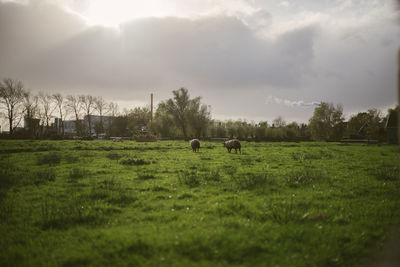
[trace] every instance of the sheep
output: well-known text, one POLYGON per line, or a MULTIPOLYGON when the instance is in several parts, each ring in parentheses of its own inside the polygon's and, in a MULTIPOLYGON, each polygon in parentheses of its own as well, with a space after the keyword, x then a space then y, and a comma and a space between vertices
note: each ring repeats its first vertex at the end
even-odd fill
POLYGON ((198 139, 194 139, 190 141, 190 145, 194 153, 195 152, 197 151, 195 150, 199 151, 200 147, 200 141, 198 139))
POLYGON ((231 140, 225 141, 224 143, 224 147, 226 147, 229 153, 230 153, 232 149, 235 149, 236 154, 238 148, 241 155, 241 145, 239 140, 237 139, 233 139, 231 140))

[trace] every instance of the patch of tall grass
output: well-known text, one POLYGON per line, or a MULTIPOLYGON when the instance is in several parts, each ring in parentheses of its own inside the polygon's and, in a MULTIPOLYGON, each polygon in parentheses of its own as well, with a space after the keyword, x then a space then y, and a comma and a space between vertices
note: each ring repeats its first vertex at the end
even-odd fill
POLYGON ((37 160, 37 164, 40 165, 48 164, 50 166, 58 164, 61 162, 62 156, 60 152, 56 151, 52 151, 50 152, 38 155, 37 160))
POLYGON ((274 176, 273 176, 267 172, 263 171, 264 172, 239 172, 231 176, 231 180, 237 188, 241 190, 245 190, 264 189, 267 184, 272 185, 276 184, 276 180, 274 176))
POLYGON ((398 166, 396 166, 384 165, 380 167, 375 169, 372 173, 375 177, 375 178, 379 180, 390 181, 399 181, 400 179, 400 171, 398 166))
POLYGON ((152 162, 141 158, 133 157, 123 157, 119 160, 119 164, 126 165, 134 166, 143 165, 147 165, 152 163, 152 162))
POLYGON ((322 180, 324 176, 322 172, 320 170, 316 170, 309 166, 306 166, 301 169, 296 169, 287 173, 285 181, 287 186, 292 187, 298 187, 302 185, 313 184, 322 180))
POLYGON ((137 200, 137 197, 133 195, 133 191, 129 188, 125 187, 113 177, 107 178, 100 181, 92 184, 89 196, 94 200, 102 200, 111 204, 119 206, 125 206, 137 200))
POLYGON ((47 169, 38 170, 34 172, 33 172, 31 176, 28 176, 29 182, 34 183, 32 184, 38 185, 43 184, 49 182, 54 182, 56 179, 56 173, 54 169, 52 168, 45 168, 47 169))
POLYGON ((69 172, 69 181, 72 182, 76 181, 83 178, 89 174, 88 170, 84 167, 83 166, 79 166, 77 167, 73 167, 69 172))

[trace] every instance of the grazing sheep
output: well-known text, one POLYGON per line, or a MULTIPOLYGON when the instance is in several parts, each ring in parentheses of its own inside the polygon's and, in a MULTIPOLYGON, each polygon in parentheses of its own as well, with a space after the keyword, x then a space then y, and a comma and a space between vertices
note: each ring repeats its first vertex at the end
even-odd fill
POLYGON ((226 147, 229 153, 230 153, 232 149, 235 149, 236 154, 237 152, 237 148, 240 152, 241 155, 241 145, 239 140, 237 139, 233 139, 231 140, 225 141, 224 143, 224 147, 226 147))
POLYGON ((200 147, 200 141, 198 139, 194 139, 190 141, 190 144, 193 151, 196 152, 196 150, 199 151, 200 147))

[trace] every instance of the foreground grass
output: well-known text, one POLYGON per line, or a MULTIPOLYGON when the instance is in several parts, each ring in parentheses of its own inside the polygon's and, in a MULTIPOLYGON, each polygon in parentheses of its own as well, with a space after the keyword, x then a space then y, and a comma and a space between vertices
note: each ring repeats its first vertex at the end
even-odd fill
POLYGON ((39 266, 160 265, 185 266, 189 265, 300 266, 357 266, 365 264, 377 256, 393 226, 399 223, 399 191, 398 146, 324 143, 242 143, 243 154, 227 153, 220 143, 202 142, 200 153, 193 153, 186 142, 170 141, 150 143, 95 141, 0 141, 0 156, 0 266, 39 266))

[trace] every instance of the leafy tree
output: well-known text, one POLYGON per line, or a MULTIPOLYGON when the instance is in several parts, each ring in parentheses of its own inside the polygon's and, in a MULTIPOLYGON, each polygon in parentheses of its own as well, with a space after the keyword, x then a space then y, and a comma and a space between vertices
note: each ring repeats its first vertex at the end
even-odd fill
POLYGON ((194 136, 197 137, 205 136, 207 132, 207 129, 209 125, 211 120, 211 116, 209 108, 209 106, 202 104, 201 105, 200 98, 198 97, 192 100, 191 100, 189 109, 188 118, 190 127, 194 136))
POLYGON ((321 102, 319 106, 315 108, 313 116, 309 119, 309 126, 312 136, 314 140, 323 140, 328 141, 335 140, 339 140, 342 138, 344 130, 344 123, 343 110, 342 106, 338 105, 336 107, 331 103, 321 102))
POLYGON ((145 126, 147 126, 151 120, 151 113, 150 108, 146 107, 135 107, 134 109, 127 112, 128 122, 128 128, 133 132, 137 131, 140 127, 145 126))
POLYGON ((0 103, 7 112, 6 115, 9 125, 9 134, 12 134, 14 130, 20 122, 23 116, 22 108, 23 104, 25 91, 22 82, 9 78, 5 78, 0 84, 0 103))
POLYGON ((381 139, 383 136, 383 131, 384 123, 383 119, 379 110, 375 109, 371 109, 366 112, 361 112, 355 115, 350 118, 347 124, 347 128, 348 134, 350 138, 360 138, 377 139, 381 139))
POLYGON ((161 103, 162 104, 159 104, 156 110, 152 126, 152 132, 158 135, 165 137, 174 137, 172 138, 178 137, 179 128, 178 130, 175 125, 173 115, 169 114, 166 108, 166 105, 161 103))
POLYGON ((164 123, 172 119, 172 123, 182 132, 184 138, 187 139, 189 135, 189 131, 192 130, 194 135, 197 137, 201 135, 201 133, 205 131, 210 120, 210 113, 207 106, 201 104, 201 98, 197 97, 191 100, 188 91, 186 88, 180 88, 179 90, 175 90, 172 92, 174 97, 165 101, 163 101, 159 104, 157 109, 156 114, 158 113, 158 121, 162 121, 164 123), (160 117, 162 115, 167 117, 161 119, 160 117))
POLYGON ((127 130, 128 123, 128 119, 126 115, 122 115, 124 116, 118 116, 114 118, 111 125, 110 136, 126 136, 130 135, 127 130))
POLYGON ((300 133, 299 134, 300 128, 300 127, 296 122, 292 122, 287 125, 286 124, 285 130, 286 128, 286 134, 285 134, 287 139, 290 140, 295 140, 299 137, 300 133))
POLYGON ((286 122, 284 120, 281 116, 279 116, 273 120, 273 127, 282 127, 286 126, 286 122))
POLYGON ((211 123, 210 121, 209 131, 209 135, 212 137, 217 137, 221 138, 222 137, 226 137, 227 135, 225 124, 224 122, 220 121, 212 121, 211 123))

